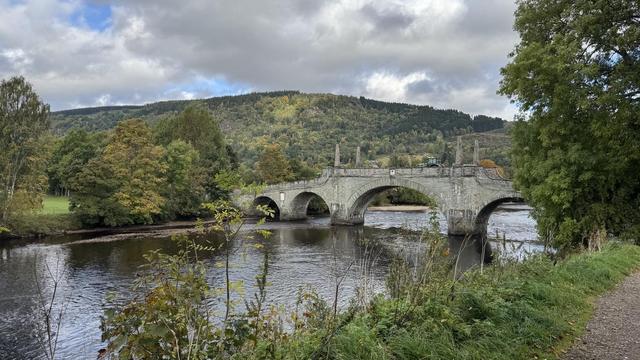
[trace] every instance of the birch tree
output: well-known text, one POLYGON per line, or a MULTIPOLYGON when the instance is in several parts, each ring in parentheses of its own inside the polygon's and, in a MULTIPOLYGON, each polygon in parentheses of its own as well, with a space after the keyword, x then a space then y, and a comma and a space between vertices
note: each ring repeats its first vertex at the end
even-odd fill
POLYGON ((44 143, 44 137, 49 127, 49 105, 43 103, 30 84, 21 76, 0 81, 0 223, 6 224, 11 213, 15 211, 32 209, 40 206, 42 194, 46 187, 46 177, 44 173, 45 157, 46 151, 43 151, 44 143))

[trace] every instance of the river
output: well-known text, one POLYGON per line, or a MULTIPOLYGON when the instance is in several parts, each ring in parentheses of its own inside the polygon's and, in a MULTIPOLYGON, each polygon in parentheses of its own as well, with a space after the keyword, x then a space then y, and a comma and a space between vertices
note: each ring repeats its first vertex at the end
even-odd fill
MULTIPOLYGON (((8 241, 0 244, 0 359, 26 359, 43 358, 38 336, 43 326, 39 316, 39 293, 50 294, 52 289, 51 273, 61 280, 57 299, 64 302, 65 309, 58 335, 57 359, 96 359, 97 350, 105 346, 101 341, 100 320, 106 302, 105 298, 111 291, 126 294, 144 261, 142 255, 150 250, 159 248, 171 253, 177 250, 170 238, 142 237, 117 241, 111 238, 82 239, 67 237, 56 237, 35 242, 21 241, 8 241)), ((370 294, 384 291, 384 284, 391 253, 409 251, 416 243, 408 230, 418 230, 428 224, 428 215, 422 212, 396 212, 370 211, 366 213, 364 226, 352 227, 331 227, 328 218, 317 218, 295 223, 276 222, 265 225, 272 233, 262 249, 251 245, 260 240, 245 236, 233 245, 231 279, 244 281, 247 294, 252 294, 255 277, 260 271, 264 252, 269 252, 269 285, 267 289, 267 300, 271 303, 285 306, 293 304, 300 288, 305 287, 314 289, 329 302, 334 297, 336 278, 344 275, 339 292, 339 305, 344 306, 353 296, 357 288, 365 284, 370 294), (375 246, 370 246, 369 239, 376 239, 375 246)), ((489 220, 488 234, 515 241, 492 242, 493 251, 499 250, 507 256, 522 257, 541 250, 534 223, 526 206, 511 204, 497 208, 489 220)), ((482 247, 475 242, 464 242, 458 238, 449 238, 451 253, 460 254, 459 267, 463 270, 480 263, 482 247)), ((223 270, 213 265, 222 258, 220 254, 214 254, 207 258, 209 284, 221 286, 223 270)), ((440 217, 441 231, 446 231, 446 222, 440 217)), ((220 307, 220 303, 212 303, 212 307, 220 307)))

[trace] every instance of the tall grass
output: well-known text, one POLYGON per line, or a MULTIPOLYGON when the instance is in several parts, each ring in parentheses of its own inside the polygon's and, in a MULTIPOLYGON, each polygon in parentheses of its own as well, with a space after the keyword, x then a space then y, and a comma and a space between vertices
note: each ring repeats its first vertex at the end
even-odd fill
MULTIPOLYGON (((429 285, 421 287, 420 302, 416 307, 407 299, 399 298, 393 299, 377 297, 366 311, 357 315, 337 332, 325 346, 323 358, 342 359, 511 359, 556 358, 582 330, 592 310, 593 298, 611 288, 640 265, 640 246, 612 244, 601 252, 577 255, 557 263, 541 255, 523 262, 497 266, 469 272, 461 280, 442 279, 439 286, 434 286, 432 278, 429 285)), ((285 346, 282 353, 286 357, 305 358, 304 354, 296 354, 285 346)), ((310 337, 312 343, 316 337, 310 337)))

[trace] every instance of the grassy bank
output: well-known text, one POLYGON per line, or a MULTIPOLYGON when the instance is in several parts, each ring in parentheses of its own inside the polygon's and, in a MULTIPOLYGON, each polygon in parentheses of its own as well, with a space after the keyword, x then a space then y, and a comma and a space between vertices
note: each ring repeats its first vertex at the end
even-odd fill
POLYGON ((43 208, 33 213, 23 214, 12 219, 8 227, 10 231, 1 235, 5 237, 32 237, 52 235, 61 233, 67 230, 78 229, 82 226, 69 211, 69 197, 53 196, 48 195, 43 199, 43 208))
POLYGON ((70 213, 69 208, 69 198, 62 196, 56 196, 46 195, 43 201, 43 208, 38 213, 44 215, 49 215, 66 214, 70 213))
POLYGON ((412 301, 404 299, 376 299, 365 312, 351 317, 343 314, 343 322, 339 329, 320 330, 294 339, 281 348, 281 355, 286 358, 385 359, 554 359, 571 344, 572 340, 581 333, 591 313, 594 298, 610 289, 640 265, 640 247, 629 245, 611 245, 600 253, 576 255, 556 264, 543 256, 535 257, 523 263, 492 267, 483 271, 469 272, 461 281, 435 281, 422 287, 412 301))

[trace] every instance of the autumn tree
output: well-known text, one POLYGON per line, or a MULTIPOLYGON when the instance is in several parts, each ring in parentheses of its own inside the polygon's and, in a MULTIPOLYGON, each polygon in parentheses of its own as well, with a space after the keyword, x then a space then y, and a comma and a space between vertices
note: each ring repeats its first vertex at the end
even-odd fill
POLYGON ((256 165, 258 175, 262 181, 268 184, 273 184, 290 180, 292 176, 291 167, 279 144, 272 144, 264 147, 263 153, 256 165))
POLYGON ((130 224, 151 224, 161 213, 165 200, 161 193, 164 183, 166 165, 161 161, 164 155, 163 147, 154 145, 150 128, 142 121, 134 119, 120 122, 99 157, 91 159, 72 185, 71 208, 85 223, 115 226, 130 224))
POLYGON ((478 165, 484 168, 491 169, 496 169, 497 174, 503 177, 505 176, 504 168, 496 164, 494 160, 488 159, 483 159, 481 160, 480 160, 478 165))
POLYGON ((638 238, 640 231, 640 107, 640 2, 624 0, 594 1, 590 0, 519 0, 516 12, 515 29, 520 33, 520 42, 516 47, 509 64, 502 69, 501 93, 507 95, 520 107, 521 115, 513 131, 513 165, 515 169, 515 184, 534 207, 540 233, 560 246, 584 244, 596 247, 607 233, 638 238))
POLYGON ((44 146, 44 136, 47 132, 49 125, 49 105, 42 102, 29 83, 22 76, 0 81, 0 224, 6 224, 12 214, 34 209, 41 206, 42 196, 46 188, 45 161, 47 152, 44 146))

